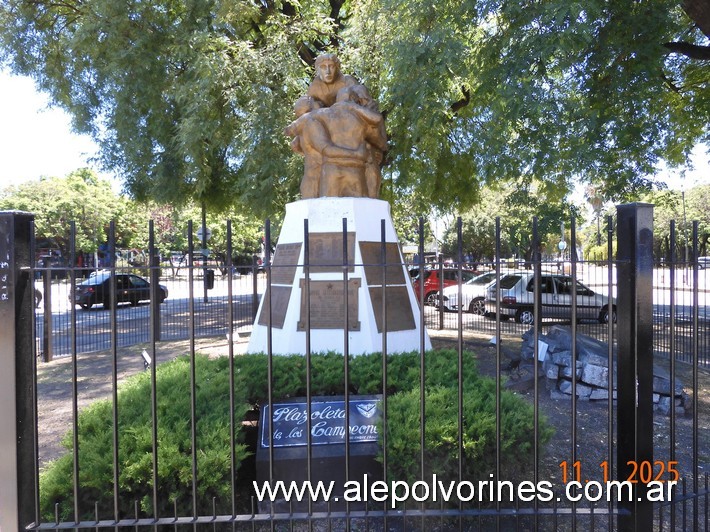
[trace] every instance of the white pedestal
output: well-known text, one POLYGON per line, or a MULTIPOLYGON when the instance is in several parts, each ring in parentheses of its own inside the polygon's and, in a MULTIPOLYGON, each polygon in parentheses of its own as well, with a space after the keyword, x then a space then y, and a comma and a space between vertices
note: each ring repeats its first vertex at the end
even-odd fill
POLYGON ((413 291, 410 277, 404 264, 387 202, 366 198, 319 198, 294 202, 286 205, 286 214, 272 262, 271 275, 271 290, 267 290, 260 304, 248 348, 249 353, 268 352, 269 342, 273 354, 306 354, 308 322, 310 318, 310 352, 348 352, 354 355, 383 351, 383 314, 387 315, 387 353, 418 351, 423 340, 425 350, 431 349, 431 343, 426 330, 421 330, 420 310, 413 291), (306 303, 304 220, 308 221, 308 230, 310 302, 306 303), (349 286, 348 307, 349 332, 345 336, 345 284, 349 286), (348 273, 344 274, 344 226, 347 233, 348 273), (383 219, 387 262, 387 269, 382 265, 382 227, 383 219), (383 309, 383 297, 387 302, 387 310, 383 309))

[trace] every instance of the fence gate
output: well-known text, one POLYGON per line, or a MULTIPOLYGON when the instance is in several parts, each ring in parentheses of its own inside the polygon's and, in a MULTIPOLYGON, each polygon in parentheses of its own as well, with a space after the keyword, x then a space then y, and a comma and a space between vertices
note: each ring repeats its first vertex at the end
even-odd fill
MULTIPOLYGON (((426 269, 422 222, 417 262, 391 264, 393 248, 371 242, 366 274, 383 279, 378 304, 384 336, 382 353, 352 357, 312 354, 297 358, 236 353, 239 333, 256 314, 257 292, 276 312, 285 257, 270 257, 270 228, 266 223, 267 258, 262 275, 254 268, 245 289, 234 290, 230 225, 225 276, 207 276, 207 263, 194 262, 191 239, 183 295, 172 289, 177 281, 161 273, 151 224, 146 277, 150 280, 150 304, 118 306, 115 299, 103 309, 77 311, 75 287, 81 272, 72 264, 65 270, 69 291, 61 297, 67 310, 54 312, 50 303, 35 308, 35 274, 43 275, 45 289, 57 290, 49 274, 35 266, 33 214, 0 212, 0 487, 0 531, 80 529, 189 530, 333 529, 338 530, 708 530, 708 403, 700 392, 709 382, 706 353, 700 354, 701 337, 707 333, 698 263, 664 262, 660 287, 653 255, 653 206, 644 204, 619 205, 615 220, 609 218, 607 235, 610 258, 615 223, 618 256, 594 263, 571 256, 569 263, 549 263, 537 253, 527 266, 508 268, 501 255, 500 219, 495 234, 494 282, 474 304, 463 304, 464 280, 482 265, 466 264, 460 235, 457 255, 446 269, 459 283, 445 291, 444 263, 426 269), (382 478, 364 502, 258 500, 259 486, 243 488, 261 474, 275 480, 275 455, 292 452, 279 445, 283 419, 290 416, 289 437, 301 438, 306 449, 302 481, 331 475, 321 464, 323 438, 341 434, 317 423, 336 416, 330 402, 343 404, 345 455, 337 478, 360 481, 361 448, 351 435, 377 432, 382 478), (54 355, 67 361, 71 404, 70 486, 55 506, 40 489, 39 433, 38 369, 43 339, 66 334, 71 350, 54 355), (80 430, 102 432, 79 424, 79 323, 91 321, 108 342, 106 347, 108 398, 104 418, 108 439, 104 467, 110 485, 101 502, 93 499, 95 479, 86 477, 80 430), (416 289, 422 327, 427 326, 436 350, 425 354, 423 337, 419 352, 402 355, 388 353, 388 328, 397 310, 385 285, 392 266, 417 270, 416 289), (144 345, 146 419, 128 435, 119 432, 118 347, 121 338, 141 318, 149 324, 149 331, 132 342, 144 345), (201 439, 200 430, 216 410, 204 393, 221 381, 226 414, 216 443, 201 439), (169 363, 186 368, 182 378, 170 382, 157 368, 164 342, 186 339, 185 356, 169 363), (186 392, 174 398, 187 410, 176 426, 162 417, 164 382, 186 392), (212 360, 197 355, 197 333, 226 339, 227 350, 212 360), (680 315, 675 280, 680 266, 688 273, 691 316, 680 315), (178 424, 187 435, 168 463, 161 453, 178 424), (369 416, 373 409, 362 397, 380 402, 381 422, 353 427, 352 416, 369 416), (144 452, 135 463, 125 463, 123 441, 133 436, 144 452), (161 484, 165 476, 177 472, 189 495, 178 501, 176 487, 161 484), (607 346, 591 365, 586 358, 589 342, 607 346), (558 334, 572 335, 568 350, 555 349, 551 341, 558 334), (557 413, 552 420, 542 408, 542 397, 554 399, 557 413), (606 307, 585 308, 593 294, 603 294, 606 307), (590 379, 607 389, 607 395, 595 402, 590 379), (425 290, 425 276, 438 269, 437 287, 425 290), (508 445, 513 418, 523 443, 508 445), (434 486, 451 498, 417 497, 434 486), (160 304, 160 284, 171 281, 167 302, 160 304), (531 457, 518 471, 508 471, 519 455, 531 457), (531 280, 516 297, 513 283, 526 276, 531 280), (170 323, 188 330, 185 336, 171 337, 170 323), (259 421, 268 404, 285 408, 259 421), (223 485, 206 487, 210 475, 224 477, 223 485), (479 457, 482 472, 472 458, 478 446, 488 450, 479 457), (486 389, 472 413, 470 398, 486 389), (457 307, 445 312, 446 302, 456 294, 457 307), (410 500, 390 504, 406 489, 410 500), (315 396, 325 397, 326 406, 312 406, 315 396), (521 344, 529 347, 529 358, 517 354, 521 344), (53 313, 52 320, 37 323, 43 312, 53 313), (305 396, 305 414, 293 408, 305 396), (684 374, 683 390, 677 390, 676 376, 684 374), (566 315, 554 315, 564 298, 566 315), (249 317, 237 318, 239 308, 249 309, 249 317), (241 453, 261 449, 255 458, 241 453), (478 363, 482 378, 471 371, 478 363), (514 417, 519 407, 527 414, 514 417)), ((352 286, 347 227, 343 227, 343 294, 352 286)), ((303 266, 305 286, 319 275, 306 254, 303 266)), ((319 333, 306 318, 303 327, 307 335, 319 333)), ((576 249, 575 225, 572 220, 570 249, 576 249)), ((119 289, 114 274, 110 294, 115 298, 119 289)), ((532 242, 538 242, 537 220, 533 220, 532 242)), ((693 258, 698 256, 696 223, 693 258)), ((115 249, 113 224, 108 245, 115 249)))

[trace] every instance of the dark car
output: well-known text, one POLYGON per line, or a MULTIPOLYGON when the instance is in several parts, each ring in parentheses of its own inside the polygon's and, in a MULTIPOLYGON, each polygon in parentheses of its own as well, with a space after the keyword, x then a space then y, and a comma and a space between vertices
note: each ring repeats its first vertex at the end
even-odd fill
MULTIPOLYGON (((101 271, 91 274, 91 276, 77 285, 74 302, 85 309, 89 309, 95 304, 101 303, 107 309, 111 307, 111 272, 105 271, 101 271)), ((137 305, 139 301, 150 300, 150 283, 142 277, 133 274, 116 273, 116 303, 128 302, 133 306, 137 305)), ((168 296, 168 289, 163 285, 158 286, 158 302, 162 303, 168 296)))
MULTIPOLYGON (((438 305, 438 293, 440 286, 439 273, 439 269, 432 268, 423 271, 423 275, 419 274, 413 280, 413 286, 416 299, 420 298, 420 285, 423 277, 424 281, 424 303, 427 305, 438 305)), ((443 286, 446 287, 459 284, 458 268, 448 268, 443 268, 443 286)), ((475 272, 468 270, 462 270, 460 283, 464 283, 477 276, 475 272)))

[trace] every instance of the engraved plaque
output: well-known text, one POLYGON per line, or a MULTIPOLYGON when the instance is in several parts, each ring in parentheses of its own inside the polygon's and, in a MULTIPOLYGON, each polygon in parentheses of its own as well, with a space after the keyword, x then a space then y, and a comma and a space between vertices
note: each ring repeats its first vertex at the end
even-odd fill
MULTIPOLYGON (((359 244, 368 286, 379 285, 383 285, 382 246, 382 242, 365 242, 361 241, 359 244)), ((400 285, 405 284, 405 279, 403 271, 402 260, 399 251, 398 244, 393 242, 386 242, 385 246, 386 280, 388 285, 400 285)))
MULTIPOLYGON (((344 260, 343 243, 342 232, 335 232, 331 233, 309 233, 309 255, 308 259, 311 273, 322 272, 342 272, 344 260)), ((349 267, 348 271, 354 271, 355 239, 355 233, 347 233, 347 258, 349 267)))
MULTIPOLYGON (((345 318, 345 302, 343 281, 318 281, 310 280, 310 329, 343 329, 345 318)), ((348 284, 348 309, 349 331, 360 331, 360 324, 358 312, 358 291, 361 284, 361 279, 349 279, 348 284)), ((301 292, 301 308, 300 319, 297 326, 297 330, 302 331, 306 329, 307 318, 305 281, 303 278, 300 282, 301 292)))
MULTIPOLYGON (((389 286, 385 287, 386 293, 387 317, 387 332, 414 330, 416 326, 409 297, 406 286, 389 286)), ((372 287, 368 289, 372 303, 375 319, 379 333, 383 332, 382 322, 383 322, 382 316, 383 312, 382 305, 383 290, 382 287, 372 287)))
POLYGON ((264 303, 262 306, 258 322, 259 325, 268 326, 268 321, 270 302, 273 309, 271 317, 272 328, 282 329, 284 323, 292 288, 291 286, 272 286, 270 291, 268 287, 264 294, 264 303))
POLYGON ((292 285, 294 280, 302 245, 299 241, 299 243, 294 243, 278 244, 275 251, 272 263, 272 274, 271 279, 273 284, 281 284, 292 285))

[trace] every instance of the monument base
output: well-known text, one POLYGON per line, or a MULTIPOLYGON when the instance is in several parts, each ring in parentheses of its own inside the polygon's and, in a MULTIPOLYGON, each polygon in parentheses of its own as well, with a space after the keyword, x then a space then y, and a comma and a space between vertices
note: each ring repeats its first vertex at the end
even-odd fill
POLYGON ((431 342, 421 323, 420 312, 392 222, 388 202, 366 198, 335 198, 327 197, 294 202, 286 205, 286 214, 271 265, 271 283, 261 300, 248 348, 249 353, 268 353, 269 343, 273 354, 305 354, 309 343, 311 352, 347 352, 355 355, 383 351, 383 335, 386 330, 387 349, 389 353, 419 350, 423 342, 425 350, 431 349, 431 342))

